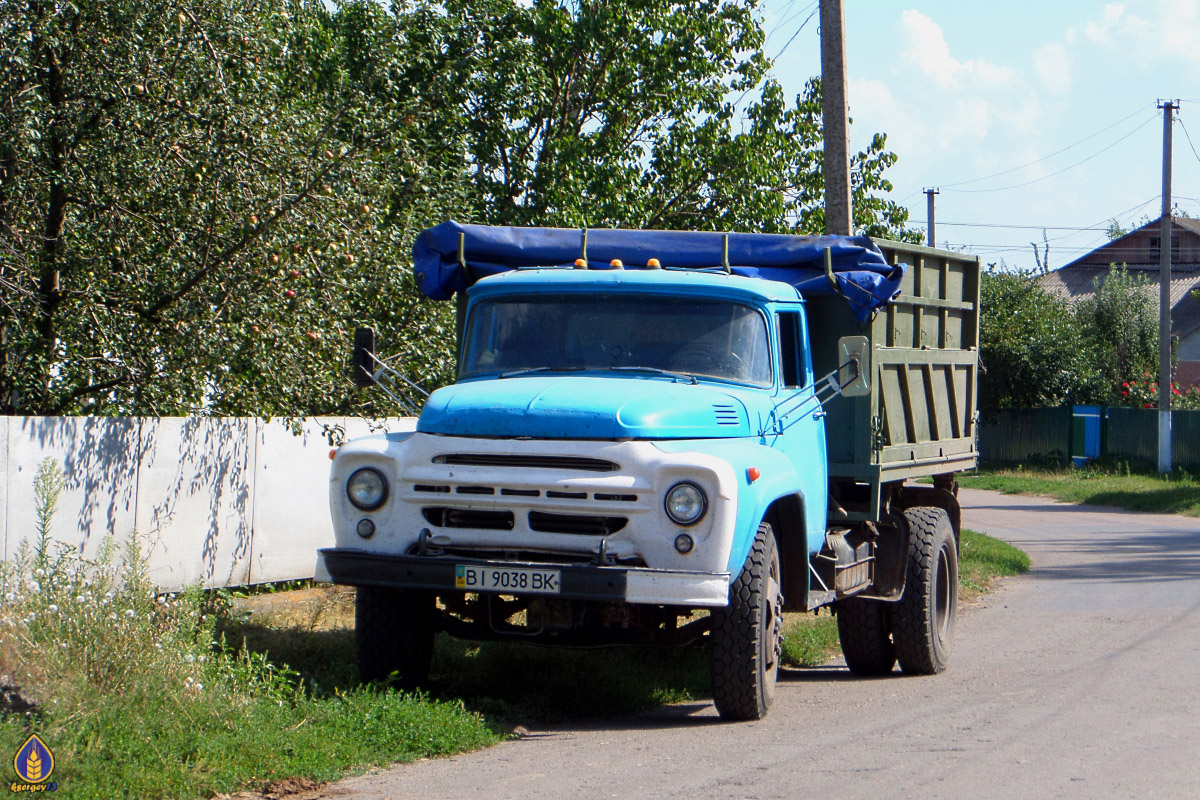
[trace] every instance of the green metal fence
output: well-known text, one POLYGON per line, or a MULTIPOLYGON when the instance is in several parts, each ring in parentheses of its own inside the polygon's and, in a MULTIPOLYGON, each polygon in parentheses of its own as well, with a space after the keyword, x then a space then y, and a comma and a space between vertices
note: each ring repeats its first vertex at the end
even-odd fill
MULTIPOLYGON (((980 461, 997 463, 1035 463, 1040 460, 1068 461, 1071 456, 1081 456, 1078 431, 1072 438, 1073 406, 1065 406, 1061 408, 1005 410, 984 418, 978 426, 980 461)), ((1101 409, 1103 456, 1158 464, 1158 410, 1111 407, 1101 409)), ((1175 411, 1172 415, 1172 445, 1173 465, 1192 471, 1200 469, 1200 411, 1175 411)))
POLYGON ((980 459, 984 461, 1011 463, 1025 463, 1049 460, 1066 461, 1069 457, 1073 408, 1066 406, 1058 408, 1004 410, 995 412, 978 425, 980 459))

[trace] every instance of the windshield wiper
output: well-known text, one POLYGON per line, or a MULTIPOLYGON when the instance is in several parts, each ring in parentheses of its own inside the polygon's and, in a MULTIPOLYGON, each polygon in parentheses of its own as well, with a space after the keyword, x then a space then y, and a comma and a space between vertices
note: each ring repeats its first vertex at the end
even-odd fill
POLYGON ((691 374, 685 374, 664 369, 646 366, 616 366, 609 368, 614 371, 628 371, 654 373, 664 375, 693 384, 698 384, 698 380, 696 376, 691 374))
POLYGON ((520 369, 502 373, 498 375, 500 379, 520 376, 529 374, 545 372, 565 372, 580 371, 586 368, 577 366, 563 367, 538 366, 538 367, 520 369))

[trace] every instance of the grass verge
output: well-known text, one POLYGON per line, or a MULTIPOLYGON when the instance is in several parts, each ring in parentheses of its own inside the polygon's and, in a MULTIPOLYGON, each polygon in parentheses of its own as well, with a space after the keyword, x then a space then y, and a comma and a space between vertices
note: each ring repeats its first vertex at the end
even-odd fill
POLYGON ((961 474, 957 480, 964 487, 998 491, 1008 494, 1029 494, 1049 496, 1065 502, 1112 506, 1130 510, 1200 516, 1200 481, 1181 469, 1163 476, 1150 472, 1131 470, 1127 463, 1108 466, 1068 467, 986 467, 973 474, 961 474))
MULTIPOLYGON (((194 798, 296 776, 325 781, 365 767, 483 747, 500 739, 499 732, 460 702, 408 695, 360 685, 351 670, 318 668, 298 657, 296 663, 315 669, 307 676, 262 650, 241 647, 230 635, 233 609, 228 594, 196 590, 160 595, 148 581, 136 538, 123 551, 108 540, 94 559, 85 559, 69 547, 49 552, 46 535, 54 508, 53 481, 46 481, 38 494, 38 537, 0 565, 0 753, 5 764, 1 790, 17 780, 13 758, 30 733, 37 733, 53 752, 56 798, 194 798)), ((345 650, 348 631, 300 630, 293 653, 321 657, 335 647, 345 650)))

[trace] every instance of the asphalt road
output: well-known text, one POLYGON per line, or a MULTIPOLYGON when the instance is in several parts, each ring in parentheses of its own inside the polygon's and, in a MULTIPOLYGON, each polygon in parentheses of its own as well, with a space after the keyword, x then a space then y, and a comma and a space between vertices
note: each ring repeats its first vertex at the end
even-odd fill
POLYGON ((326 787, 327 796, 343 798, 667 798, 975 798, 1192 798, 1200 796, 1200 527, 1198 519, 1059 504, 1051 500, 964 490, 965 525, 1016 544, 1032 556, 1033 570, 1006 582, 960 616, 952 666, 941 676, 853 679, 840 665, 785 672, 769 717, 757 723, 722 724, 708 703, 669 707, 646 715, 532 730, 521 739, 475 754, 405 765, 326 787))

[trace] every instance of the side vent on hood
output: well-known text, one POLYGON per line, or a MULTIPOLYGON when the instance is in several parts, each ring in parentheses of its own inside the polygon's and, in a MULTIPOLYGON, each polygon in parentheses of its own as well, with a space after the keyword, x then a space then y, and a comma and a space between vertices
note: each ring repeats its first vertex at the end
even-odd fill
POLYGON ((736 426, 741 424, 741 419, 736 407, 732 405, 727 405, 713 404, 717 425, 728 426, 736 426))

